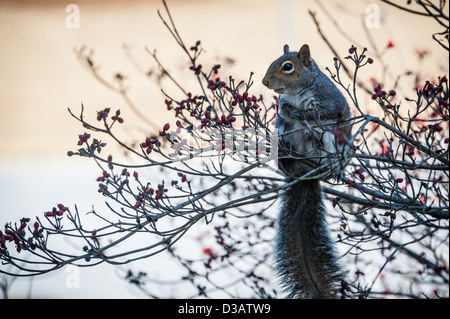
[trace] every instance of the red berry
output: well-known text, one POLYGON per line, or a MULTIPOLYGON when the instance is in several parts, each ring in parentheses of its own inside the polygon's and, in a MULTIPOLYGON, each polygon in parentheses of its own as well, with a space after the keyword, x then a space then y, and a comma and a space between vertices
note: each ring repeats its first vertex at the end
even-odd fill
POLYGON ((378 91, 376 94, 377 97, 384 97, 385 93, 386 95, 385 91, 378 91))
POLYGON ((170 129, 170 125, 171 124, 167 123, 163 126, 163 130, 166 131, 170 129))
POLYGON ((99 111, 101 112, 98 112, 97 119, 98 121, 102 121, 100 120, 102 119, 104 115, 103 111, 99 111))
POLYGON ((338 203, 340 199, 339 197, 336 197, 332 199, 332 202, 334 208, 338 203))
POLYGON ((90 138, 90 134, 87 133, 83 133, 85 134, 79 135, 79 138, 78 145, 81 145, 85 142, 90 138))
POLYGON ((382 86, 380 85, 382 84, 378 84, 378 85, 374 87, 374 91, 377 92, 381 91, 382 86))

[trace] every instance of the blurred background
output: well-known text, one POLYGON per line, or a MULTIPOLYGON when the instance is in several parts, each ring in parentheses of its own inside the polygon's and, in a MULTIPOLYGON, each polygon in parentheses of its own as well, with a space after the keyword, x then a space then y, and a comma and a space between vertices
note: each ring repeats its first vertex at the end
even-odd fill
MULTIPOLYGON (((157 10, 164 11, 160 0, 127 1, 77 0, 72 2, 57 0, 0 0, 0 224, 41 214, 59 203, 69 206, 77 205, 80 211, 89 211, 93 205, 104 207, 103 198, 97 192, 99 171, 93 161, 66 156, 67 150, 77 150, 78 135, 85 131, 78 122, 70 116, 67 107, 78 114, 82 102, 88 118, 95 120, 96 112, 105 108, 120 109, 127 125, 140 127, 151 132, 140 119, 128 109, 123 99, 93 78, 77 60, 73 49, 85 46, 88 51, 93 49, 93 57, 100 67, 99 71, 108 81, 112 81, 115 73, 120 72, 126 76, 130 95, 140 110, 160 126, 170 120, 159 87, 140 73, 127 56, 123 48, 124 43, 143 69, 154 67, 154 62, 145 49, 156 50, 161 62, 183 82, 188 66, 183 54, 158 17, 157 10), (70 4, 75 4, 79 11, 79 26, 70 21, 70 4)), ((383 71, 376 67, 376 54, 382 54, 393 74, 420 67, 426 79, 448 72, 448 58, 432 39, 431 34, 439 31, 432 19, 408 14, 377 1, 349 0, 343 1, 321 0, 167 0, 175 22, 186 44, 191 45, 200 39, 205 50, 202 60, 205 66, 231 59, 235 61, 230 72, 237 78, 247 79, 252 70, 255 74, 254 93, 270 94, 259 84, 269 64, 282 53, 282 46, 287 42, 293 51, 305 43, 309 44, 313 56, 320 67, 332 66, 333 55, 319 35, 308 10, 314 11, 323 31, 341 55, 345 56, 351 44, 369 48, 368 55, 375 58, 374 68, 362 76, 363 82, 384 75, 383 71), (418 50, 427 50, 428 55, 419 67, 418 50), (367 20, 372 13, 381 20, 367 20), (395 46, 386 50, 390 40, 395 46)), ((10 282, 9 297, 127 298, 141 296, 118 276, 117 270, 107 266, 65 270, 32 279, 2 279, 10 282), (79 284, 75 287, 69 283, 72 275, 79 276, 79 284)), ((152 259, 142 264, 151 267, 152 259)), ((136 140, 142 140, 146 136, 144 132, 136 140)))

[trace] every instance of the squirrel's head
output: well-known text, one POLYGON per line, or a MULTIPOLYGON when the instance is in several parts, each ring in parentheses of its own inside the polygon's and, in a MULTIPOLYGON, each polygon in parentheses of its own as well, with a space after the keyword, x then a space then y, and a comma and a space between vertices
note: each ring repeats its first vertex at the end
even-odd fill
POLYGON ((314 64, 313 60, 311 59, 309 47, 307 44, 303 45, 298 52, 290 51, 287 43, 284 47, 284 54, 270 65, 262 81, 265 86, 280 94, 295 94, 295 90, 299 87, 299 81, 310 71, 314 64))

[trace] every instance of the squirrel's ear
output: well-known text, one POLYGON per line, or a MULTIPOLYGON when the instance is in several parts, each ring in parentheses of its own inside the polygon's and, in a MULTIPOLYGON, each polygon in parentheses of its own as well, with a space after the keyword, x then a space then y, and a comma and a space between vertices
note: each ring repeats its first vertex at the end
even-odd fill
POLYGON ((307 44, 304 44, 300 49, 298 53, 299 58, 303 65, 307 66, 305 67, 310 67, 312 63, 311 62, 310 52, 309 47, 307 44))
POLYGON ((285 44, 283 48, 284 54, 286 54, 290 52, 289 49, 289 48, 288 44, 285 44))

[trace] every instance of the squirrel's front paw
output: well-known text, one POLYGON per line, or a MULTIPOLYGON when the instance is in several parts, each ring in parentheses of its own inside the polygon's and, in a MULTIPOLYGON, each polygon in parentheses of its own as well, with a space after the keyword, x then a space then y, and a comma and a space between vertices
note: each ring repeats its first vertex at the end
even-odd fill
POLYGON ((290 119, 298 120, 302 120, 302 114, 296 109, 290 109, 289 114, 290 115, 288 115, 290 119))
POLYGON ((310 103, 311 107, 310 109, 314 110, 318 110, 320 106, 320 105, 317 101, 313 101, 310 103))
POLYGON ((345 171, 340 162, 336 162, 332 164, 331 165, 330 169, 329 173, 330 172, 327 179, 333 180, 334 181, 338 181, 342 180, 343 177, 345 177, 345 171))

